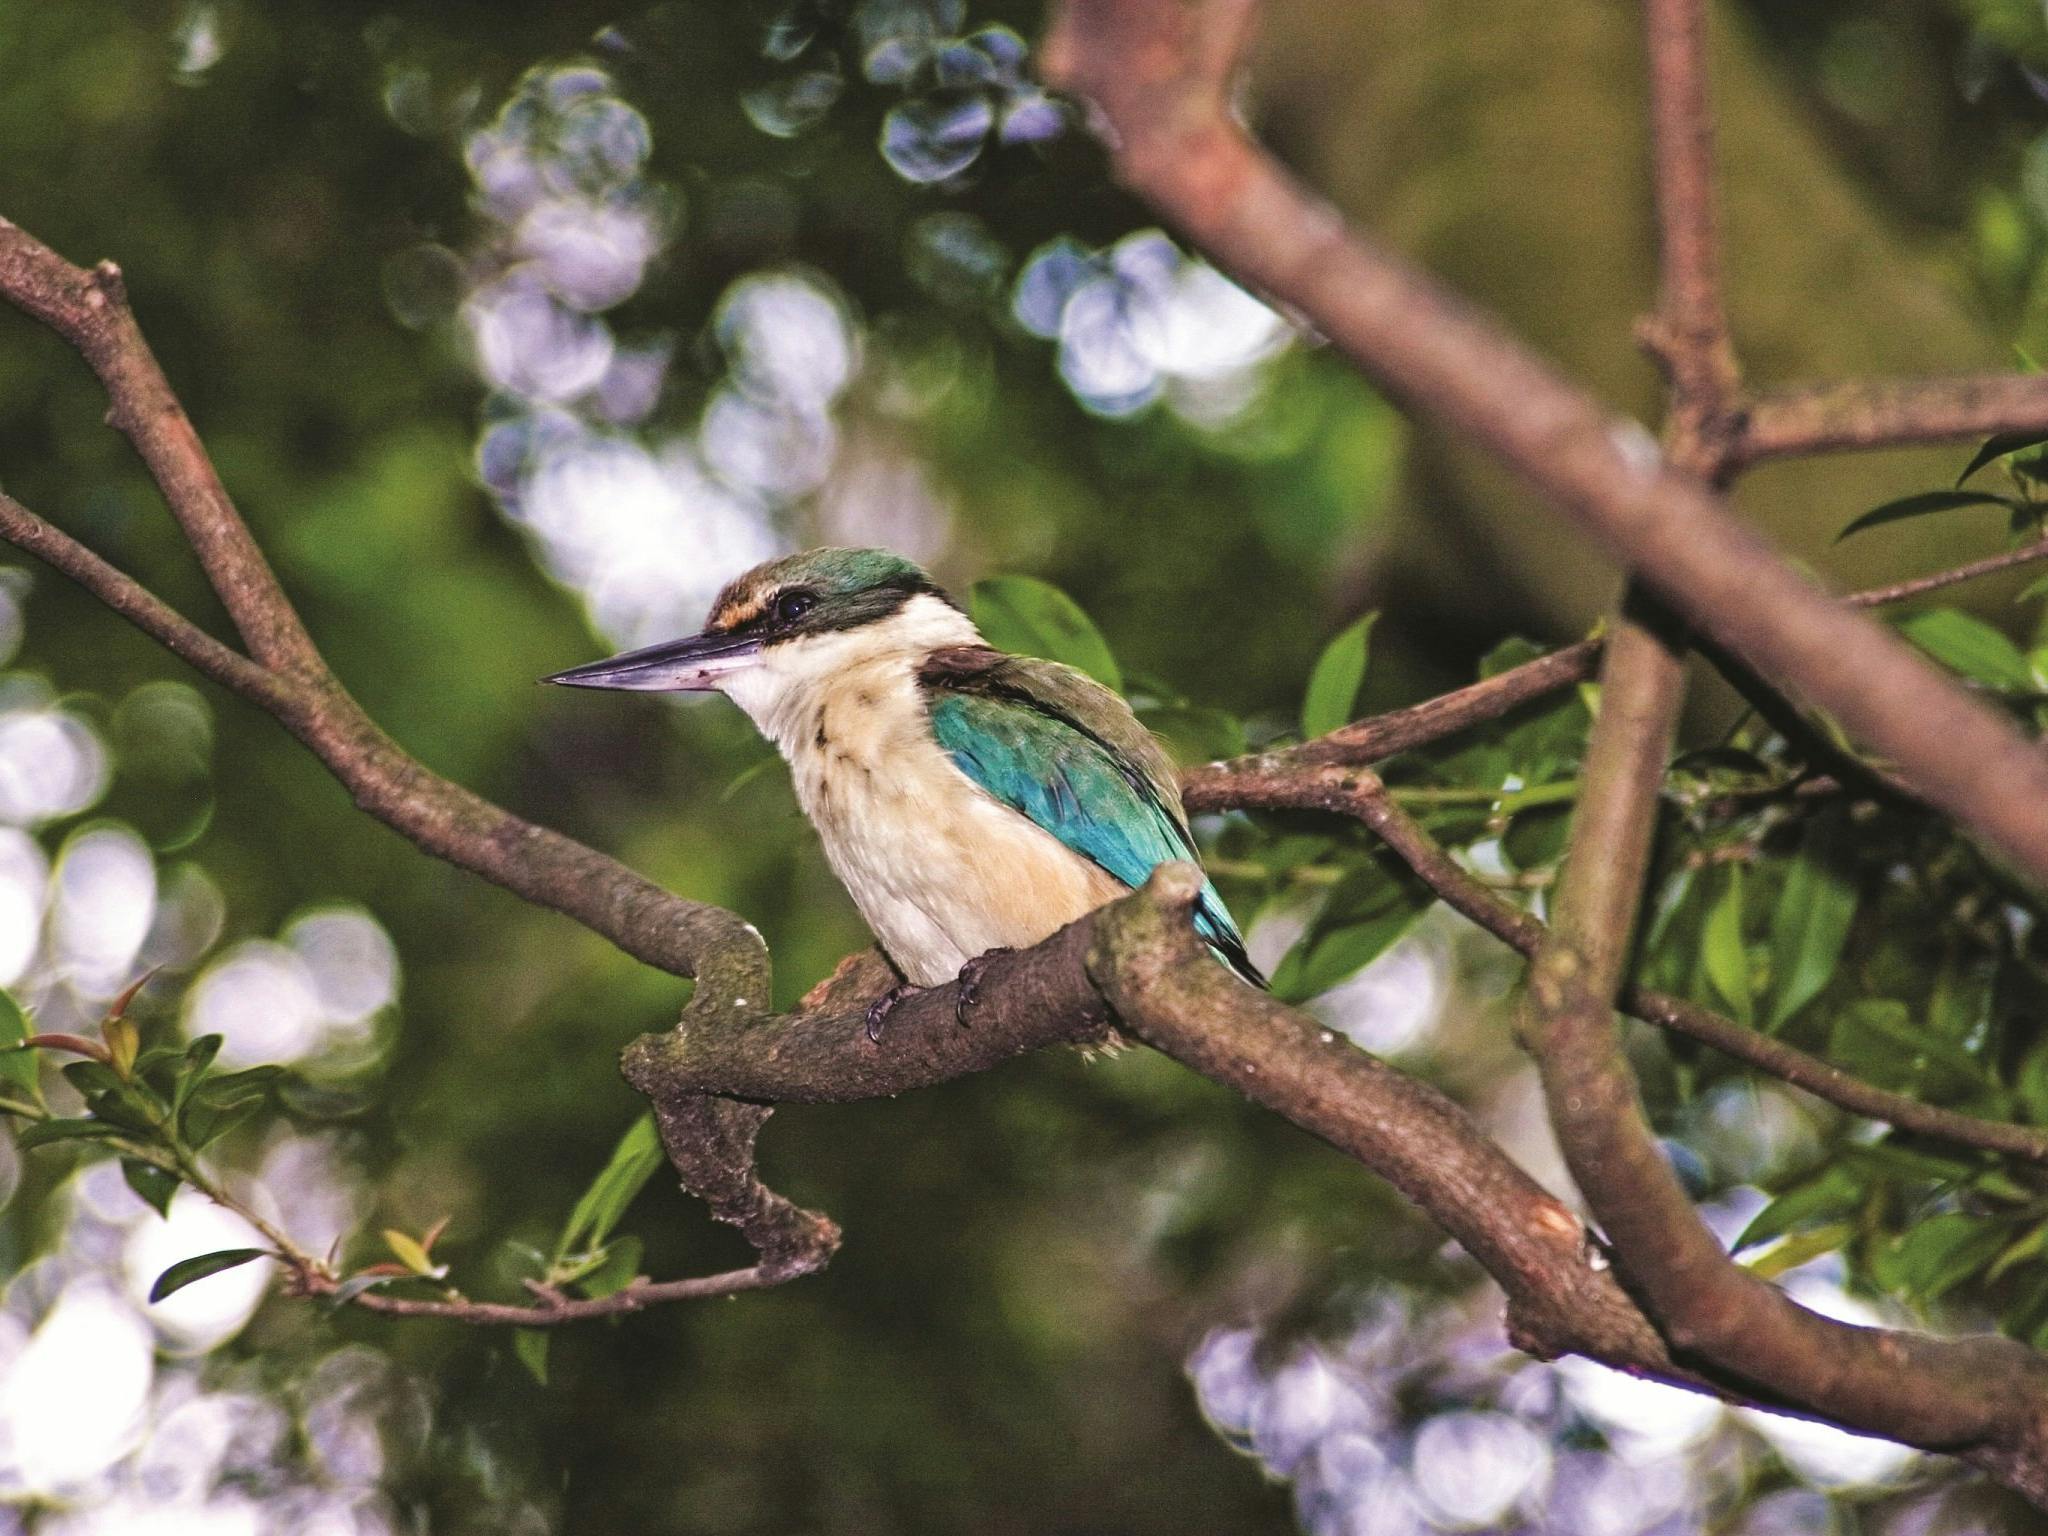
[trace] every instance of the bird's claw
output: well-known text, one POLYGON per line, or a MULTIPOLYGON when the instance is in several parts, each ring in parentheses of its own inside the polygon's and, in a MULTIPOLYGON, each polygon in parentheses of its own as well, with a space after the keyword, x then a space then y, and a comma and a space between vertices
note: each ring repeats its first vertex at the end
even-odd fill
POLYGON ((865 1033, 872 1044, 879 1044, 883 1028, 890 1013, 908 996, 919 989, 905 982, 897 982, 868 1005, 865 1016, 865 1033))
POLYGON ((970 1024, 970 1014, 979 1001, 979 990, 986 968, 996 957, 1013 953, 1010 947, 998 947, 968 960, 959 972, 955 1011, 957 1023, 964 1028, 970 1024))

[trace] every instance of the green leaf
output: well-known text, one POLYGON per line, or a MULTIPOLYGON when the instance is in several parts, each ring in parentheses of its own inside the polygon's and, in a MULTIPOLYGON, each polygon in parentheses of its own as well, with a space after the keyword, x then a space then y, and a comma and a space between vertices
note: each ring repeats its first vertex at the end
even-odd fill
POLYGON ((64 1140, 116 1138, 124 1134, 121 1128, 99 1119, 81 1118, 56 1118, 36 1122, 22 1128, 17 1134, 16 1142, 19 1149, 24 1150, 64 1140))
POLYGON ((595 1299, 610 1295, 622 1289, 639 1276, 643 1250, 641 1239, 636 1236, 627 1235, 613 1242, 605 1252, 602 1261, 577 1280, 577 1288, 588 1298, 595 1299))
POLYGON ((1843 826, 1835 817, 1818 817, 1810 824, 1780 893, 1771 926, 1770 982, 1771 996, 1763 1025, 1768 1032, 1776 1032, 1819 994, 1836 971, 1857 909, 1858 893, 1855 883, 1843 872, 1843 826))
POLYGON ((1311 671, 1301 710, 1301 728, 1304 739, 1312 739, 1339 728, 1351 719, 1356 699, 1368 668, 1370 634, 1378 615, 1371 612, 1337 634, 1324 649, 1311 671))
POLYGON ((514 1355, 540 1386, 546 1387, 550 1336, 548 1329, 520 1328, 513 1331, 512 1346, 514 1355))
POLYGON ((1855 1235, 1855 1228, 1847 1222, 1833 1222, 1791 1236, 1745 1266, 1760 1278, 1773 1279, 1840 1247, 1855 1235))
POLYGON ((2006 433, 1995 435, 1982 444, 1958 478, 1956 483, 1959 487, 1974 474, 1999 458, 2048 441, 2048 434, 2031 431, 2006 433))
POLYGON ((2038 1256, 2048 1244, 2048 1221, 2036 1225, 2004 1249, 1986 1271, 1984 1277, 1987 1283, 1994 1281, 2015 1266, 2038 1256))
POLYGON ((1916 1222, 1873 1267, 1874 1276, 1889 1288, 1897 1289, 1929 1303, 1992 1263, 2008 1241, 2009 1227, 2003 1222, 1961 1212, 1947 1212, 1916 1222))
POLYGON ((188 1258, 172 1265, 160 1274, 150 1291, 148 1299, 152 1303, 159 1302, 194 1282, 259 1259, 271 1256, 268 1250, 256 1248, 238 1248, 218 1251, 188 1258))
POLYGON ((1893 522, 1972 506, 1999 505, 2012 509, 2021 504, 2014 498, 1985 492, 1958 490, 1939 490, 1912 495, 1887 502, 1856 518, 1837 535, 1838 542, 1867 529, 1893 522))
POLYGON ((1702 959, 1708 980, 1744 1024, 1754 1023, 1754 995, 1749 958, 1742 931, 1743 905, 1742 865, 1730 863, 1723 892, 1709 912, 1702 933, 1702 959))
POLYGON ((36 1052, 21 1045, 30 1032, 27 1017, 16 1000, 4 988, 0 988, 0 1083, 18 1088, 40 1104, 40 1070, 36 1052))
MULTIPOLYGON (((1921 1180, 1939 1184, 1959 1186, 1971 1180, 1978 1173, 1978 1166, 1973 1163, 1907 1148, 1894 1140, 1886 1140, 1864 1145, 1850 1144, 1843 1147, 1841 1155, 1845 1162, 1871 1167, 1894 1179, 1921 1180)), ((1890 1004, 1903 1010, 1903 1004, 1890 1004)))
POLYGON ((379 1274, 359 1273, 340 1281, 326 1299, 330 1307, 338 1309, 371 1290, 383 1287, 399 1280, 412 1277, 388 1273, 379 1274))
POLYGON ((972 618, 993 647, 1071 665, 1111 688, 1121 691, 1122 679, 1118 665, 1098 629, 1074 600, 1056 586, 1026 575, 1005 575, 977 582, 970 591, 972 618))
POLYGON ((1277 968, 1271 982, 1272 992, 1286 1002, 1299 1003, 1314 998, 1350 978, 1398 941, 1432 904, 1435 893, 1403 870, 1392 875, 1377 865, 1349 873, 1336 887, 1305 933, 1277 968))
POLYGON ((1549 649, 1517 634, 1504 639, 1482 658, 1478 670, 1479 680, 1485 680, 1544 656, 1549 649))
POLYGON ((1558 862, 1567 847, 1572 808, 1567 804, 1533 807, 1514 816, 1501 839, 1502 852, 1509 865, 1518 870, 1529 871, 1550 867, 1558 862))
POLYGON ((558 1265, 572 1250, 580 1247, 601 1248, 619 1219, 665 1158, 652 1116, 643 1116, 621 1137, 610 1158, 572 1210, 556 1247, 555 1260, 558 1265))
POLYGON ((131 1189, 162 1216, 168 1217, 168 1207, 180 1184, 180 1180, 177 1175, 155 1164, 132 1158, 125 1158, 120 1161, 123 1176, 131 1189))
POLYGON ((2033 692, 2036 686, 2026 658, 2013 641, 1987 623, 1955 609, 1939 608, 1912 614, 1898 624, 1899 631, 1935 660, 1971 679, 2003 691, 2033 692))
POLYGON ((1733 1244, 1736 1253, 1771 1240, 1813 1222, 1832 1220, 1854 1212, 1864 1199, 1864 1182, 1845 1168, 1831 1168, 1781 1194, 1755 1216, 1733 1244))
MULTIPOLYGON (((1954 1088, 1980 1088, 1990 1085, 1985 1068, 1964 1046, 1932 1028, 1897 999, 1862 999, 1835 1013, 1830 1031, 1829 1055, 1846 1069, 1887 1087, 1918 1086, 1934 1069, 1946 1069, 1954 1088)), ((1869 1156, 1879 1149, 1875 1146, 1858 1150, 1858 1155, 1869 1156)))
POLYGON ((263 1065, 236 1072, 209 1076, 187 1089, 179 1122, 194 1151, 218 1140, 257 1112, 286 1073, 284 1068, 274 1065, 263 1065))
POLYGON ((199 1151, 219 1140, 260 1112, 263 1106, 261 1098, 245 1097, 227 1106, 217 1107, 195 1103, 188 1104, 184 1120, 184 1132, 191 1151, 199 1151))
POLYGON ((123 1078, 112 1068, 93 1061, 71 1063, 64 1070, 65 1076, 85 1093, 94 1112, 121 1123, 132 1123, 136 1129, 150 1135, 159 1134, 162 1123, 169 1113, 169 1106, 153 1088, 138 1078, 123 1078))
POLYGON ((285 1075, 285 1068, 273 1063, 208 1077, 201 1086, 199 1096, 221 1107, 240 1102, 247 1096, 266 1092, 285 1075))
POLYGON ((435 1279, 445 1272, 445 1268, 436 1266, 425 1248, 419 1240, 397 1229, 385 1229, 381 1234, 388 1249, 414 1275, 435 1279))
POLYGON ((174 1113, 181 1113, 192 1092, 201 1086, 224 1041, 224 1036, 215 1033, 195 1037, 185 1048, 181 1070, 173 1091, 172 1106, 174 1113))

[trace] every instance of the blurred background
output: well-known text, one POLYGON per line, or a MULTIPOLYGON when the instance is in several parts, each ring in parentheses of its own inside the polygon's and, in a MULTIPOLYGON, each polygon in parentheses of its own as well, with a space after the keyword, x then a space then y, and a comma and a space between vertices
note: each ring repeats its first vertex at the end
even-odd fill
MULTIPOLYGON (((888 544, 958 586, 1006 570, 1058 583, 1091 614, 1155 723, 1193 756, 1291 729, 1310 667, 1333 633, 1379 609, 1361 707, 1387 707, 1463 681, 1506 638, 1573 639, 1613 591, 1613 576, 1490 466, 1409 423, 1290 322, 1190 255, 1114 189, 1075 114, 1031 83, 1037 8, 972 0, 358 3, 354 0, 0 0, 0 211, 77 261, 118 260, 145 328, 225 478, 338 673, 385 728, 433 768, 761 927, 787 1003, 866 939, 764 746, 734 710, 540 691, 539 674, 696 628, 715 589, 750 563, 805 543, 888 544)), ((1506 1351, 1495 1293, 1434 1233, 1343 1158, 1172 1065, 1135 1051, 1107 1061, 1053 1053, 897 1102, 782 1113, 763 1138, 770 1181, 848 1229, 831 1270, 782 1291, 578 1328, 554 1339, 543 1386, 496 1333, 340 1313, 277 1297, 256 1265, 143 1305, 166 1263, 247 1240, 238 1221, 187 1190, 158 1218, 103 1158, 0 1144, 0 1531, 143 1533, 1173 1531, 1735 1533, 2021 1530, 1993 1501, 1909 1452, 1506 1351)), ((89 1029, 128 982, 159 967, 135 1014, 164 1037, 221 1032, 225 1063, 293 1066, 286 1105, 223 1146, 226 1175, 310 1249, 378 1258, 377 1231, 450 1222, 438 1249, 474 1292, 507 1294, 519 1245, 543 1248, 640 1105, 615 1072, 619 1047, 674 1016, 681 990, 578 929, 420 856, 365 817, 295 744, 44 570, 0 563, 0 979, 48 1029, 89 1029)), ((2048 350, 2048 47, 2032 0, 1757 0, 1718 12, 1731 282, 1744 355, 1761 380, 2003 365, 2048 350)), ((1271 141, 1351 213, 1483 301, 1617 406, 1655 421, 1656 381, 1630 336, 1652 293, 1636 10, 1607 0, 1274 1, 1249 104, 1271 141)), ((220 614, 82 363, 26 319, 0 313, 0 484, 218 631, 220 614)), ((1514 972, 1497 947, 1433 912, 1363 970, 1332 963, 1313 991, 1332 1024, 1458 1092, 1540 1176, 1559 1176, 1501 1006, 1514 972)), ((1844 584, 1928 569, 1995 548, 2005 529, 1967 514, 1830 545, 1857 512, 1953 476, 1952 451, 1770 469, 1744 488, 1745 509, 1844 584)), ((1731 1236, 1826 1129, 1809 1103, 1733 1080, 1693 1094, 1672 1128, 1731 1236)), ((627 1219, 657 1277, 723 1269, 745 1250, 658 1176, 627 1219)), ((1313 911, 1260 863, 1228 887, 1263 962, 1280 964, 1313 911)), ((1825 1265, 1794 1280, 1817 1306, 1874 1317, 1825 1265)))

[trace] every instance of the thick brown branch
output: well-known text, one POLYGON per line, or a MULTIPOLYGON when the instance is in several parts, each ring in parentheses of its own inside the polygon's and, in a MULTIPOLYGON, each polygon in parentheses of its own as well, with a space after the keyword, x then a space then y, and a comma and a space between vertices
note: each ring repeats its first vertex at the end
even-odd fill
POLYGON ((814 1102, 868 1098, 940 1082, 1050 1044, 1100 1041, 1112 1008, 1123 1029, 1205 1075, 1232 1085, 1386 1177, 1471 1252, 1507 1291, 1511 1326, 1520 1345, 1543 1354, 1582 1352, 1621 1368, 1700 1388, 1703 1382, 1674 1365, 1573 1215, 1498 1150, 1463 1110, 1432 1088, 1364 1053, 1305 1014, 1237 982, 1210 958, 1188 921, 1201 876, 1189 865, 1162 866, 1145 889, 1084 917, 1034 948, 992 960, 964 1028, 957 1017, 957 983, 912 996, 890 1015, 879 1046, 867 1038, 862 1003, 885 978, 878 961, 863 957, 849 964, 795 1016, 745 1027, 737 1036, 713 1026, 642 1038, 630 1055, 635 1082, 659 1102, 714 1094, 814 1102))
POLYGON ((1462 1109, 1431 1087, 1390 1067, 1301 1012, 1241 983, 1208 958, 1188 921, 1201 881, 1191 866, 1169 865, 1156 872, 1143 898, 1116 904, 1100 913, 1090 965, 1125 1030, 1204 1075, 1228 1084, 1367 1165, 1423 1208, 1500 1282, 1508 1294, 1510 1329, 1519 1346, 1545 1356, 1573 1350, 1636 1372, 1684 1379, 1571 1212, 1495 1148, 1462 1109))
POLYGON ((1894 381, 1857 381, 1801 387, 1766 393, 1750 401, 1736 444, 1736 453, 1747 463, 1834 451, 1887 448, 2019 433, 2048 435, 2048 374, 1983 374, 1894 381))
POLYGON ((1644 578, 1695 627, 1892 759, 1923 795, 2048 886, 2048 760, 1996 712, 1976 701, 1896 636, 1819 592, 1699 485, 1667 468, 1640 426, 1610 416, 1527 349, 1418 272, 1362 239, 1251 141, 1227 108, 1231 63, 1217 61, 1217 37, 1234 34, 1244 8, 1203 0, 1065 0, 1041 56, 1048 79, 1089 99, 1106 125, 1118 174, 1207 255, 1298 312, 1402 400, 1462 430, 1549 497, 1644 578))

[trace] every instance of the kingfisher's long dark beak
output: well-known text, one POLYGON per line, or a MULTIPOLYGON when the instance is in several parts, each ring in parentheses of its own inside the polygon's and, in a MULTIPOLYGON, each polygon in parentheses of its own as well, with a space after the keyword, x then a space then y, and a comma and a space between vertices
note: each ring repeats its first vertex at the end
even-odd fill
POLYGON ((720 679, 753 664, 763 648, 760 638, 739 638, 727 634, 707 633, 640 649, 547 676, 543 682, 583 688, 644 691, 706 691, 718 689, 720 679))

